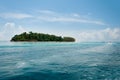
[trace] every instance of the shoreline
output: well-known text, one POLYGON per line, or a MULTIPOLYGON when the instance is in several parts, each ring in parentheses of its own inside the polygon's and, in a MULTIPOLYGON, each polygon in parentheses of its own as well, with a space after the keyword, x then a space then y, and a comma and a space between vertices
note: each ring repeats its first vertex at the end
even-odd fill
POLYGON ((76 42, 74 41, 9 41, 12 42, 76 42))

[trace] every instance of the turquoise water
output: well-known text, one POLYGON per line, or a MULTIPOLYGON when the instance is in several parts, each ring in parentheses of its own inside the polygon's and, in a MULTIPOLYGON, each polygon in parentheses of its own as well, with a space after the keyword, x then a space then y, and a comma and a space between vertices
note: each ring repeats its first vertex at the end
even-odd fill
POLYGON ((0 42, 0 80, 120 80, 120 43, 116 42, 117 43, 106 43, 102 42, 98 43, 99 42, 87 43, 78 43, 52 42, 15 42, 0 42))

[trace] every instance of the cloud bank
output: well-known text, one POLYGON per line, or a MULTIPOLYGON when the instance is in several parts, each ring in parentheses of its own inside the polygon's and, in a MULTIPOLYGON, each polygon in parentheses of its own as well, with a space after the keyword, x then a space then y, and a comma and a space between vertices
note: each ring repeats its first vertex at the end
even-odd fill
POLYGON ((2 41, 6 40, 10 40, 12 36, 15 36, 13 35, 18 34, 26 31, 22 26, 18 25, 16 25, 16 24, 11 22, 7 22, 5 25, 1 26, 0 33, 0 40, 2 41))
POLYGON ((85 31, 84 31, 80 33, 79 32, 79 37, 78 41, 120 41, 120 28, 116 28, 110 29, 112 28, 105 28, 107 29, 99 30, 85 31))
MULTIPOLYGON (((66 35, 72 36, 76 38, 78 42, 89 42, 93 41, 92 42, 97 41, 101 42, 99 41, 120 41, 120 28, 105 28, 107 29, 98 30, 94 30, 86 31, 78 32, 74 33, 76 32, 71 33, 73 34, 69 33, 66 35)), ((14 24, 16 23, 6 22, 8 23, 4 24, 4 27, 3 25, 0 31, 0 40, 10 40, 12 36, 16 35, 14 34, 19 34, 23 32, 29 32, 21 26, 19 25, 14 24)), ((67 34, 63 32, 63 35, 65 35, 67 34)), ((58 34, 56 35, 60 35, 62 34, 58 34)))

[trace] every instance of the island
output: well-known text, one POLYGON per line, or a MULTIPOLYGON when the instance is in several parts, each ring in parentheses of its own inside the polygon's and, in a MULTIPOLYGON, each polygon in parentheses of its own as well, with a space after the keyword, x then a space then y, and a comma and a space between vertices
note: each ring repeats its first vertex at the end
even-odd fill
POLYGON ((20 42, 24 41, 33 42, 41 42, 39 41, 43 42, 48 42, 49 41, 54 42, 52 41, 57 42, 75 42, 75 39, 72 37, 64 37, 53 35, 41 33, 33 33, 32 31, 28 32, 30 33, 24 32, 18 35, 13 36, 10 41, 15 42, 20 42))

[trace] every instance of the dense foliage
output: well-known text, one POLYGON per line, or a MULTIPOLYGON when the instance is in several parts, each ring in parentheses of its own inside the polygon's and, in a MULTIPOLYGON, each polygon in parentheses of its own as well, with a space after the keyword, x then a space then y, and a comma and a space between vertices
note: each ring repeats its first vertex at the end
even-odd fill
POLYGON ((15 35, 14 37, 12 37, 11 41, 56 41, 63 42, 61 41, 69 42, 73 42, 76 40, 74 38, 70 37, 64 37, 52 35, 40 33, 35 33, 31 32, 27 33, 25 32, 19 35, 15 35))

